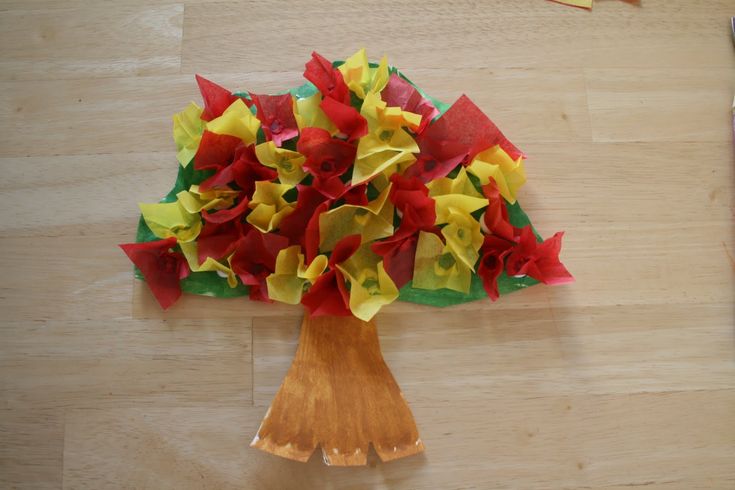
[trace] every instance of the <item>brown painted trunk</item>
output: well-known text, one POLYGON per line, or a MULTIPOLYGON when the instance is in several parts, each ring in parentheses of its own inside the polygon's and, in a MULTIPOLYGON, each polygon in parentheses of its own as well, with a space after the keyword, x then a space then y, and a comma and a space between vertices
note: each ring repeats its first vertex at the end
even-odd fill
POLYGON ((289 371, 264 418, 251 446, 286 458, 306 462, 317 446, 321 446, 325 464, 344 466, 365 465, 370 442, 383 462, 422 452, 423 448, 413 416, 398 386, 382 356, 374 321, 364 322, 353 317, 306 316, 303 321, 298 348, 289 371))

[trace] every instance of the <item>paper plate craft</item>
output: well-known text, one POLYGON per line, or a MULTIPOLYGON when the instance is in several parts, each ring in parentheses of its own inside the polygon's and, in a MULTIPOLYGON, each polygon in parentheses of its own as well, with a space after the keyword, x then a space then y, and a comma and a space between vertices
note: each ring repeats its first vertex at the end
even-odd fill
POLYGON ((441 307, 503 295, 538 283, 559 284, 573 280, 559 260, 562 232, 544 240, 535 232, 516 198, 525 180, 524 155, 466 95, 449 106, 425 94, 385 59, 370 64, 363 49, 343 62, 332 62, 314 52, 305 66, 305 85, 280 94, 233 93, 197 75, 204 107, 192 103, 173 117, 173 134, 178 154, 178 175, 173 190, 159 202, 142 204, 136 242, 120 245, 164 310, 176 302, 183 292, 220 297, 247 297, 251 300, 304 306, 304 317, 296 356, 251 445, 279 456, 305 462, 318 446, 327 465, 363 465, 371 443, 383 462, 421 452, 423 445, 411 412, 381 355, 374 317, 382 307, 398 300, 441 307))

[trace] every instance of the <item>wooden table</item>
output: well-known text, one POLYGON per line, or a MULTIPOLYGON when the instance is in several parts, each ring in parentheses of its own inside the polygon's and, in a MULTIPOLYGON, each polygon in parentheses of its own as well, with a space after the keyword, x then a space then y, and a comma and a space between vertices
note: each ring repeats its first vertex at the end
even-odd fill
POLYGON ((3 282, 0 303, 0 487, 38 489, 408 488, 735 488, 735 345, 733 337, 733 157, 731 115, 735 61, 729 28, 733 1, 597 1, 592 13, 540 0, 373 2, 233 2, 0 0, 0 257, 3 282), (133 239, 139 201, 155 201, 171 188, 176 168, 170 116, 198 97, 192 74, 200 73, 230 88, 272 93, 298 84, 312 48, 331 58, 346 57, 362 45, 374 59, 384 54, 427 92, 447 102, 467 92, 528 155, 528 181, 519 198, 544 236, 566 229, 563 259, 578 280, 574 285, 555 288, 539 286, 501 298, 440 310, 408 304, 393 304, 377 317, 384 354, 414 411, 427 450, 424 456, 354 469, 325 467, 317 453, 307 464, 286 461, 247 447, 295 351, 300 309, 190 296, 162 314, 144 285, 134 282, 129 262, 115 244, 133 239))

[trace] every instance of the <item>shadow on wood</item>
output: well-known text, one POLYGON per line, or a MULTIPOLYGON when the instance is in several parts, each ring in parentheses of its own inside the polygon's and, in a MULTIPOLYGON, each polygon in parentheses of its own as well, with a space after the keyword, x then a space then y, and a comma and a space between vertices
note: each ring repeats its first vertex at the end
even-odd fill
POLYGON ((375 323, 362 321, 353 317, 307 316, 304 317, 298 348, 291 367, 264 418, 251 446, 286 458, 306 462, 317 446, 321 446, 325 463, 329 465, 346 466, 365 465, 370 442, 383 462, 423 452, 423 448, 413 416, 381 353, 375 323))

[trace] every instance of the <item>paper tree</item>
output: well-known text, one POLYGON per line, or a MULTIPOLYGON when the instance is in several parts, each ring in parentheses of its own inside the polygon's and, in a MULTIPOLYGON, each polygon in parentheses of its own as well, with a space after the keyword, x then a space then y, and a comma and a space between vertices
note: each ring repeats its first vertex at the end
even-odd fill
POLYGON ((180 166, 174 189, 159 203, 142 204, 136 243, 121 245, 163 308, 168 308, 185 292, 222 297, 249 296, 250 300, 304 305, 305 315, 296 358, 251 445, 284 457, 304 461, 320 446, 326 463, 340 465, 364 464, 370 442, 384 461, 423 451, 413 417, 382 357, 372 317, 384 306, 397 300, 444 306, 500 295, 538 283, 557 284, 573 280, 559 260, 561 232, 544 241, 536 235, 515 197, 525 181, 524 156, 466 95, 448 106, 424 94, 383 58, 379 64, 370 64, 363 49, 345 61, 332 63, 314 52, 306 65, 304 86, 276 96, 231 92, 197 75, 204 108, 192 103, 174 118, 174 135, 180 166))

